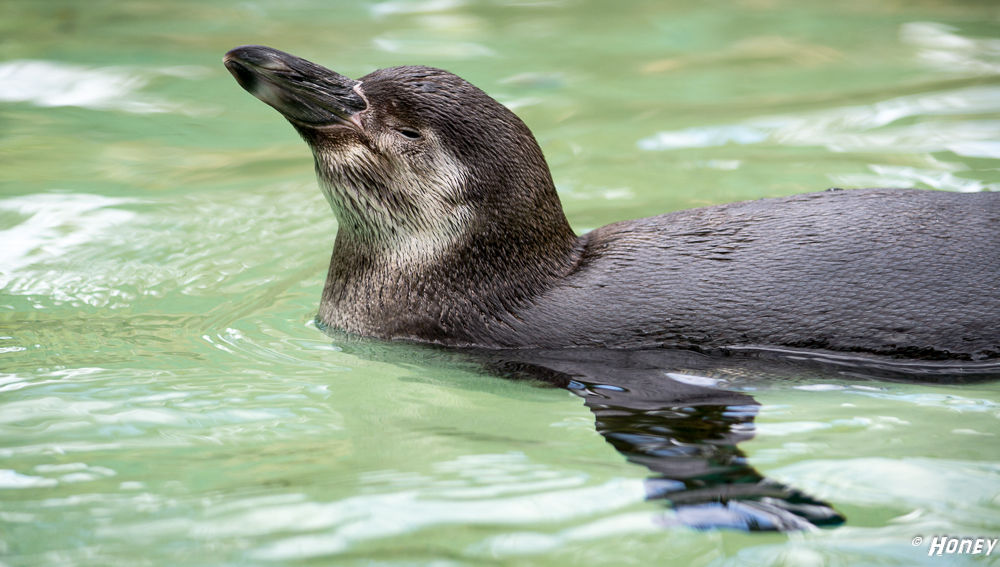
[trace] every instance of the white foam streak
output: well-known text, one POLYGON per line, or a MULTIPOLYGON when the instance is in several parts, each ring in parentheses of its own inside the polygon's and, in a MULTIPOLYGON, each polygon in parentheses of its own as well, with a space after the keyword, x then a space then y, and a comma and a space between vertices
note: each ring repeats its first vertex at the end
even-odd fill
POLYGON ((957 28, 940 23, 930 22, 912 22, 900 26, 900 39, 904 43, 918 47, 917 59, 926 65, 942 72, 977 75, 987 75, 1000 74, 1000 39, 980 39, 966 38, 956 34, 957 28))
POLYGON ((11 211, 27 217, 24 221, 12 228, 0 231, 0 242, 5 243, 0 249, 0 288, 6 287, 15 272, 27 266, 60 258, 76 247, 93 242, 136 217, 136 213, 108 207, 137 202, 134 200, 75 193, 77 194, 37 194, 0 200, 0 210, 11 211))
POLYGON ((488 538, 484 541, 470 547, 469 552, 476 555, 496 557, 525 555, 545 553, 575 542, 593 542, 597 540, 638 534, 663 532, 663 527, 657 524, 650 512, 633 512, 600 519, 588 524, 563 530, 555 534, 549 534, 541 532, 519 532, 502 534, 488 538))
POLYGON ((834 152, 926 153, 949 150, 964 156, 968 151, 978 157, 991 157, 1000 151, 995 141, 1000 135, 1000 120, 930 121, 908 126, 889 126, 895 122, 908 117, 1000 113, 1000 86, 981 86, 937 93, 899 97, 870 105, 846 107, 798 115, 763 116, 748 120, 742 124, 703 126, 674 131, 660 132, 636 143, 641 150, 655 151, 722 146, 731 143, 743 145, 768 142, 779 145, 800 147, 815 146, 824 147, 834 152))
POLYGON ((995 141, 990 140, 986 141, 964 141, 951 144, 946 148, 956 154, 967 157, 978 157, 1000 159, 1000 141, 995 141))
POLYGON ((873 174, 845 174, 831 175, 830 179, 836 184, 850 186, 875 187, 889 187, 910 188, 922 183, 935 189, 961 192, 1000 191, 1000 183, 987 184, 980 180, 959 177, 949 171, 944 171, 909 167, 872 164, 868 166, 873 174))
POLYGON ((27 102, 42 107, 74 106, 96 110, 116 110, 140 114, 178 112, 190 114, 194 110, 163 98, 139 93, 155 75, 164 75, 189 79, 201 78, 209 73, 205 68, 194 66, 169 67, 141 73, 118 67, 94 68, 64 63, 40 60, 16 60, 0 63, 0 102, 27 102))
POLYGON ((479 44, 468 42, 432 41, 420 40, 405 40, 382 38, 375 38, 373 41, 377 49, 390 53, 454 59, 466 59, 480 57, 490 57, 497 56, 495 52, 489 48, 479 44))
POLYGON ((853 459, 804 461, 772 471, 773 478, 785 482, 819 498, 827 498, 836 493, 838 500, 861 506, 890 506, 902 503, 907 507, 922 505, 931 510, 954 509, 963 511, 971 517, 978 516, 982 517, 991 515, 988 496, 998 471, 996 464, 939 459, 919 458, 894 459, 870 457, 853 459))
POLYGON ((438 525, 519 525, 537 523, 562 522, 615 510, 644 501, 646 494, 642 480, 616 479, 602 485, 505 498, 466 501, 419 499, 416 492, 400 492, 386 495, 360 496, 324 505, 308 503, 281 510, 273 509, 255 511, 253 518, 240 518, 230 526, 242 532, 249 526, 267 527, 268 531, 316 529, 324 525, 337 526, 332 532, 291 537, 271 544, 253 554, 257 559, 289 560, 341 553, 359 542, 403 535, 438 525), (305 518, 311 518, 308 526, 301 525, 305 518), (284 521, 284 527, 274 524, 284 521))
POLYGON ((462 6, 466 3, 462 0, 433 0, 417 1, 389 0, 391 1, 382 2, 371 5, 370 9, 371 13, 377 17, 389 15, 401 14, 432 13, 446 11, 462 6))
MULTIPOLYGON (((824 147, 833 152, 928 153, 948 151, 967 157, 1000 157, 1000 120, 924 120, 914 125, 892 126, 899 121, 908 118, 1000 114, 1000 87, 990 85, 899 97, 867 105, 844 107, 809 113, 755 117, 740 124, 710 125, 660 132, 638 141, 637 146, 642 150, 657 151, 724 146, 731 143, 743 145, 763 143, 797 147, 824 147)), ((918 59, 943 71, 968 74, 1000 74, 1000 40, 965 38, 954 33, 955 28, 937 23, 917 22, 902 25, 900 32, 901 42, 919 47, 918 59)), ((974 190, 971 185, 958 183, 959 190, 974 190)))
POLYGON ((17 489, 47 487, 58 485, 58 480, 37 476, 23 475, 8 469, 0 469, 0 489, 17 489))
POLYGON ((513 526, 574 523, 598 516, 594 523, 564 528, 555 544, 585 538, 595 530, 614 525, 617 532, 648 531, 652 525, 648 512, 623 524, 620 516, 609 520, 599 517, 628 507, 646 501, 646 488, 643 480, 618 478, 596 485, 558 488, 530 483, 532 492, 524 493, 524 480, 540 477, 560 477, 566 480, 578 478, 528 461, 522 454, 473 455, 434 465, 435 473, 432 477, 387 471, 368 475, 368 480, 377 483, 397 481, 405 476, 414 482, 385 493, 363 494, 325 503, 308 501, 301 495, 285 495, 268 499, 252 498, 215 509, 204 519, 174 519, 102 528, 99 535, 124 539, 143 538, 155 533, 162 536, 215 540, 233 537, 269 540, 249 553, 254 559, 284 561, 339 554, 363 543, 400 537, 441 526, 513 526), (478 484, 482 489, 499 488, 498 483, 513 491, 501 494, 489 489, 476 494, 463 489, 458 495, 451 490, 457 484, 478 484))

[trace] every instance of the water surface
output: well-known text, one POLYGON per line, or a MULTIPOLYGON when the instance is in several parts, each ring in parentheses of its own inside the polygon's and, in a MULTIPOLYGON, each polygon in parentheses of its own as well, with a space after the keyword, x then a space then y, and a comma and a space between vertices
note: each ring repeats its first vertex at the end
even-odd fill
POLYGON ((329 338, 313 325, 336 225, 313 179, 310 152, 278 114, 241 90, 220 64, 224 51, 253 42, 289 51, 355 78, 385 66, 420 63, 446 68, 472 81, 521 115, 544 149, 571 224, 581 232, 607 223, 697 206, 841 187, 892 186, 954 191, 1000 190, 1000 11, 992 2, 889 1, 590 2, 581 0, 269 1, 82 2, 6 0, 0 27, 0 560, 5 565, 614 565, 837 565, 994 564, 994 557, 927 557, 927 543, 911 546, 914 536, 1000 537, 1000 385, 915 383, 860 376, 851 370, 703 373, 759 403, 750 433, 737 447, 753 471, 828 504, 846 519, 841 525, 782 534, 686 527, 664 500, 647 500, 651 471, 605 440, 592 410, 568 390, 512 380, 408 346, 329 338))

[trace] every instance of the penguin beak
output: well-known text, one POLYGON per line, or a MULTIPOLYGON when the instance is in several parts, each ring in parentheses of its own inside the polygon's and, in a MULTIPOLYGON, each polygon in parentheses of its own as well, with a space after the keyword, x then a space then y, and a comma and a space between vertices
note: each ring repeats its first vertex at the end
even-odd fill
POLYGON ((369 107, 360 89, 361 82, 343 76, 323 67, 281 51, 264 46, 248 45, 232 49, 222 58, 226 67, 242 87, 263 102, 273 107, 294 124, 312 128, 321 128, 327 126, 347 126, 362 130, 359 114, 369 107))

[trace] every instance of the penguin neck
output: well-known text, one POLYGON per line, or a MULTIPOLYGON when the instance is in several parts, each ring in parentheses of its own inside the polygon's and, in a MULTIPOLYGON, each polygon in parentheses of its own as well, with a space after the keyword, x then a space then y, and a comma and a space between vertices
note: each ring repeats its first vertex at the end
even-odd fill
MULTIPOLYGON (((321 322, 344 331, 387 339, 409 339, 447 344, 484 344, 497 335, 497 327, 509 326, 517 313, 534 297, 555 285, 579 265, 583 249, 564 215, 552 185, 535 194, 540 197, 513 205, 481 202, 467 215, 459 216, 460 226, 449 222, 450 230, 373 235, 363 223, 351 223, 341 216, 319 314, 321 322)), ((429 227, 442 223, 426 223, 429 227)))

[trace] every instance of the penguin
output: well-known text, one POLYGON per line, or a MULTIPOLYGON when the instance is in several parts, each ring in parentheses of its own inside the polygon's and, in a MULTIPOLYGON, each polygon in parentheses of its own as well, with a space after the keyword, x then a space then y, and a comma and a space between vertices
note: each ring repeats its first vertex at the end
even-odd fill
POLYGON ((418 65, 382 69, 355 80, 305 60, 268 47, 248 45, 229 50, 223 62, 243 88, 284 115, 313 151, 319 184, 339 224, 317 320, 331 328, 368 337, 490 349, 616 348, 633 349, 805 348, 924 360, 983 361, 1000 360, 1000 193, 965 194, 890 188, 827 191, 700 208, 614 223, 578 236, 567 221, 542 151, 527 126, 515 114, 475 86, 447 71, 418 65))

